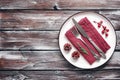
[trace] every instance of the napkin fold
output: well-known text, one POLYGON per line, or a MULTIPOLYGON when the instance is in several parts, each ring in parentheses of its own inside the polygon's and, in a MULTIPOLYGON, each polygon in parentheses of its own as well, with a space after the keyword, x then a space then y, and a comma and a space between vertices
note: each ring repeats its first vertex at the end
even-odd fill
MULTIPOLYGON (((82 55, 87 61, 90 65, 91 64, 96 61, 96 60, 88 48, 89 47, 87 47, 88 46, 93 50, 95 50, 93 51, 97 53, 95 54, 100 54, 98 52, 94 47, 87 39, 86 37, 85 39, 85 37, 81 35, 81 37, 84 41, 84 42, 80 39, 76 38, 72 32, 73 29, 74 31, 75 27, 74 26, 66 32, 65 35, 67 38, 73 45, 82 55), (82 52, 79 46, 80 44, 80 46, 86 50, 88 54, 86 54, 83 52, 82 52), (88 45, 86 46, 85 43, 88 45), (79 44, 78 46, 78 42, 79 44)), ((82 19, 77 23, 80 24, 85 31, 89 36, 96 44, 103 52, 105 52, 110 48, 109 44, 105 41, 95 28, 87 18, 88 17, 86 17, 82 19)))
POLYGON ((81 19, 78 24, 82 25, 81 26, 85 31, 88 35, 96 44, 105 54, 106 52, 110 47, 109 45, 103 38, 96 29, 91 23, 86 16, 85 18, 81 19))

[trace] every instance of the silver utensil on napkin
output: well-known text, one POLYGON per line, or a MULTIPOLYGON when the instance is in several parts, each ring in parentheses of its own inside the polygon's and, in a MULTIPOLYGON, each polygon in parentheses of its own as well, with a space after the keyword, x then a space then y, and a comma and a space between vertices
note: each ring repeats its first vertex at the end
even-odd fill
POLYGON ((90 41, 99 53, 100 54, 102 58, 106 59, 105 53, 97 46, 94 42, 87 34, 84 30, 77 22, 73 17, 72 20, 75 25, 75 26, 79 32, 80 34, 81 32, 81 36, 82 35, 90 41))
MULTIPOLYGON (((99 61, 100 59, 99 55, 97 54, 88 46, 87 45, 86 43, 82 41, 87 47, 90 51, 96 60, 99 61)), ((75 28, 73 31, 72 29, 72 33, 77 39, 79 35, 79 33, 75 28)), ((77 43, 78 45, 79 47, 79 43, 77 43)))

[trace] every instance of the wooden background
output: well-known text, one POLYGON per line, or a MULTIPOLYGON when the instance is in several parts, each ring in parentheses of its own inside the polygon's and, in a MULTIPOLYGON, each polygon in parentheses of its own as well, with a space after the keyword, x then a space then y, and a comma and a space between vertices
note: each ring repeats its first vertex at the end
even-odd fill
POLYGON ((0 0, 0 80, 120 80, 120 0, 0 0), (73 66, 65 60, 60 51, 58 44, 58 36, 61 26, 66 19, 73 14, 82 11, 91 11, 99 13, 107 17, 112 23, 113 24, 116 31, 117 37, 117 43, 116 48, 114 54, 110 60, 107 63, 100 67, 92 70, 84 70, 77 68, 73 66))

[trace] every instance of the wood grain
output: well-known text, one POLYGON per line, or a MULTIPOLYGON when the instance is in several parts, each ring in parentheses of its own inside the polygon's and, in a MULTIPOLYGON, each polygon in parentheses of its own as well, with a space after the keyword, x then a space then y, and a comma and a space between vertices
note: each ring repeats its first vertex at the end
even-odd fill
POLYGON ((21 30, 19 29, 26 30, 31 30, 29 29, 36 30, 56 30, 60 29, 60 28, 62 24, 72 13, 61 12, 49 11, 44 11, 46 12, 42 11, 24 11, 22 12, 16 12, 6 13, 2 13, 1 25, 0 29, 5 29, 9 30, 10 29, 14 30, 18 29, 21 30))
MULTIPOLYGON (((1 21, 0 26, 0 30, 60 30, 61 27, 65 20, 72 15, 80 11, 40 11, 30 10, 32 11, 27 10, 23 10, 21 11, 9 11, 1 12, 0 18, 1 16, 0 23, 1 21)), ((116 11, 116 10, 114 11, 95 11, 93 12, 97 12, 104 15, 105 16, 111 21, 113 25, 116 30, 120 30, 120 26, 119 22, 120 18, 120 11, 116 11)))
POLYGON ((45 50, 49 49, 48 50, 52 49, 52 50, 56 49, 54 50, 58 49, 58 33, 60 32, 56 31, 1 31, 0 34, 1 35, 0 38, 1 38, 0 43, 0 49, 22 49, 20 50, 25 49, 33 49, 40 50, 38 49, 44 50, 45 48, 45 50))
MULTIPOLYGON (((0 38, 1 39, 0 42, 0 47, 1 51, 3 48, 4 50, 7 49, 20 50, 18 49, 22 50, 24 49, 31 50, 29 49, 36 50, 59 50, 58 40, 59 32, 60 31, 1 31, 0 34, 1 35, 0 38)), ((120 31, 116 31, 117 37, 117 43, 116 50, 120 50, 120 31)))
POLYGON ((120 80, 120 53, 120 21, 120 0, 67 0, 0 0, 0 80, 120 80), (103 15, 109 19, 112 23, 116 31, 117 37, 117 45, 114 53, 110 60, 105 64, 98 68, 91 70, 85 70, 77 68, 71 65, 62 55, 59 49, 58 44, 58 36, 61 26, 67 18, 76 13, 82 11, 90 11, 97 12, 103 15))
POLYGON ((0 79, 5 80, 14 80, 12 79, 18 80, 16 79, 23 80, 119 80, 120 78, 120 72, 119 70, 115 70, 99 71, 94 71, 90 70, 92 71, 9 71, 11 72, 7 71, 1 71, 0 74, 0 79))
MULTIPOLYGON (((1 51, 0 54, 0 59, 1 57, 0 64, 1 65, 0 68, 3 69, 15 69, 20 70, 18 69, 27 70, 82 70, 78 68, 77 68, 72 65, 63 57, 61 52, 59 51, 1 51)), ((108 63, 105 64, 98 68, 95 69, 97 70, 106 69, 104 70, 113 69, 120 69, 120 59, 119 61, 120 56, 119 52, 116 51, 116 53, 115 51, 112 57, 108 62, 108 63)))
POLYGON ((6 1, 0 0, 0 9, 45 9, 43 10, 48 9, 56 9, 54 10, 61 9, 59 10, 64 9, 120 9, 120 1, 118 0, 99 0, 101 1, 95 0, 83 0, 85 1, 81 0, 73 0, 75 1, 71 0, 19 0, 21 1, 15 0, 4 0, 6 1))

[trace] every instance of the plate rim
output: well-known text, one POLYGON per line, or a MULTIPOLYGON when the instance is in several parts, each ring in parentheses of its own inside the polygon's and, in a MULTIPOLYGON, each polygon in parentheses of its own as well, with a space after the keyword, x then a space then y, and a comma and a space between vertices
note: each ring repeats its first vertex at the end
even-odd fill
POLYGON ((111 21, 102 14, 98 13, 99 12, 87 11, 80 11, 82 12, 78 12, 73 14, 66 19, 61 26, 59 31, 58 38, 58 42, 60 51, 62 55, 65 59, 65 61, 66 59, 68 63, 69 62, 70 64, 76 67, 80 69, 95 69, 101 67, 101 66, 106 64, 112 57, 115 51, 115 50, 117 43, 117 36, 114 25, 113 25, 111 21), (65 57, 62 52, 60 48, 60 40, 59 42, 60 38, 60 33, 62 29, 64 24, 72 17, 78 14, 82 14, 80 13, 94 13, 100 15, 105 18, 109 23, 110 21, 111 26, 112 26, 115 33, 115 39, 116 43, 115 41, 115 46, 111 56, 110 57, 106 62, 101 65, 97 66, 98 67, 88 68, 83 68, 76 66, 71 63, 70 62, 70 61, 68 61, 65 57))

